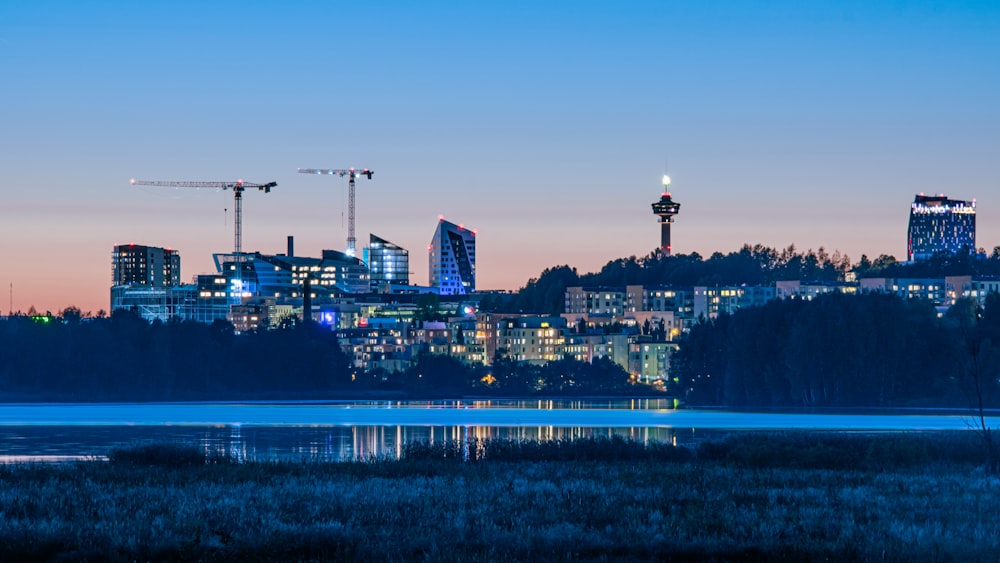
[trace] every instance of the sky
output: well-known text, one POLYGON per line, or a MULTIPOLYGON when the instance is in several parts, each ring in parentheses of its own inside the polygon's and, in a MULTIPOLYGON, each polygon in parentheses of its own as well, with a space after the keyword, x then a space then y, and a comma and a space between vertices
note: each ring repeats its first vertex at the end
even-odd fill
POLYGON ((298 255, 318 256, 323 248, 345 249, 347 233, 347 179, 296 173, 297 168, 372 168, 376 175, 357 183, 357 236, 360 249, 371 232, 409 249, 413 283, 427 284, 427 250, 439 216, 477 230, 477 288, 517 290, 547 267, 566 264, 588 273, 617 258, 648 255, 659 244, 659 227, 649 205, 659 198, 665 171, 681 210, 671 233, 674 253, 729 253, 748 243, 842 252, 850 257, 905 256, 908 207, 917 192, 977 200, 978 247, 1000 246, 1000 2, 921 1, 480 1, 476 2, 176 1, 171 2, 0 0, 0 284, 0 310, 108 310, 112 248, 130 242, 179 250, 183 280, 214 271, 211 254, 233 249, 233 202, 231 191, 131 186, 128 179, 278 182, 270 193, 247 191, 243 203, 243 250, 279 254, 292 234, 298 255))

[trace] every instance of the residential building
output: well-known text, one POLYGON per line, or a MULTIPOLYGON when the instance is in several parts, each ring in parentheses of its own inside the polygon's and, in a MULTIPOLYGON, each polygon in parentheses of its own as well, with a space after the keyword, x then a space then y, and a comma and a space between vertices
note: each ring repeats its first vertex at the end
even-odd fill
POLYGON ((607 357, 609 358, 613 356, 613 344, 609 336, 602 333, 589 333, 585 334, 567 334, 564 352, 578 361, 590 363, 596 359, 602 357, 607 357))
POLYGON ((429 285, 437 289, 440 295, 463 295, 473 293, 476 287, 476 231, 466 228, 462 225, 452 223, 441 217, 433 238, 428 248, 429 258, 429 285))
POLYGON ((957 299, 968 298, 976 300, 981 307, 985 305, 986 297, 992 293, 1000 293, 1000 278, 992 276, 947 276, 944 280, 946 299, 946 305, 950 307, 957 299))
POLYGON ((499 340, 501 345, 507 352, 507 356, 516 361, 540 364, 560 359, 565 352, 566 332, 566 320, 560 317, 522 317, 514 319, 502 320, 498 322, 499 340))
POLYGON ((166 248, 132 244, 115 246, 112 255, 112 285, 144 285, 158 287, 167 287, 180 285, 180 257, 178 251, 166 248))
POLYGON ((677 343, 659 341, 646 336, 637 336, 630 341, 629 365, 628 372, 638 377, 640 382, 649 384, 659 380, 666 380, 669 374, 670 362, 670 356, 678 347, 677 343))
POLYGON ((775 298, 775 288, 760 286, 717 286, 713 287, 699 286, 693 288, 694 298, 693 303, 694 309, 693 313, 695 318, 701 318, 710 319, 718 317, 719 313, 732 314, 743 307, 760 306, 775 298))
POLYGON ((937 307, 945 307, 948 296, 946 289, 946 278, 860 278, 859 283, 859 288, 862 293, 878 293, 893 294, 905 299, 921 299, 929 301, 937 307))
POLYGON ((589 288, 577 286, 565 288, 565 312, 575 314, 602 315, 613 317, 621 317, 626 310, 626 292, 619 288, 595 287, 589 288))
POLYGON ((626 306, 629 311, 645 311, 672 312, 674 317, 674 327, 686 331, 697 318, 694 312, 694 287, 626 285, 626 287, 626 306))
POLYGON ((856 294, 858 291, 858 284, 846 282, 830 282, 812 281, 804 282, 797 280, 783 280, 775 282, 775 298, 780 299, 800 299, 811 300, 816 297, 823 294, 837 292, 847 294, 856 294))

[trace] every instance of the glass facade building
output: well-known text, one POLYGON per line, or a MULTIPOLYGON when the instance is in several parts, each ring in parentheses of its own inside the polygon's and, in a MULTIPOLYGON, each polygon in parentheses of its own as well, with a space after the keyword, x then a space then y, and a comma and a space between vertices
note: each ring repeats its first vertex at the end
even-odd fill
POLYGON ((373 289, 389 284, 409 285, 409 254, 407 250, 389 241, 370 233, 369 252, 369 259, 370 281, 373 289))
POLYGON ((927 259, 938 253, 956 254, 960 252, 975 253, 976 201, 952 200, 943 195, 927 196, 921 194, 916 196, 911 206, 908 229, 907 257, 910 261, 927 259))

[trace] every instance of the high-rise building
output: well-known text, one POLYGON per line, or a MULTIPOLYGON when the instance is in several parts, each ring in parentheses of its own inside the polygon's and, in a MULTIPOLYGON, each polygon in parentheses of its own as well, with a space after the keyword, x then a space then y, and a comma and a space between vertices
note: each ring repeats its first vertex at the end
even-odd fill
POLYGON ((176 250, 133 244, 115 246, 112 254, 113 276, 112 285, 145 285, 157 287, 167 287, 180 285, 180 256, 176 250))
POLYGON ((377 288, 387 284, 409 285, 409 254, 407 250, 389 241, 370 233, 368 260, 370 275, 370 281, 373 288, 377 288))
POLYGON ((929 196, 918 194, 911 205, 908 229, 908 249, 907 254, 910 261, 926 259, 938 253, 956 254, 960 252, 975 253, 976 200, 969 201, 953 200, 943 195, 929 196))
POLYGON ((443 295, 468 294, 475 291, 476 262, 476 232, 448 221, 441 217, 429 248, 429 285, 443 295))
POLYGON ((660 218, 659 222, 661 226, 661 238, 660 251, 664 256, 669 256, 671 252, 671 247, 670 228, 673 221, 673 217, 679 213, 680 204, 673 201, 669 190, 670 180, 669 176, 664 175, 662 179, 663 188, 663 192, 660 199, 652 204, 653 213, 660 218))

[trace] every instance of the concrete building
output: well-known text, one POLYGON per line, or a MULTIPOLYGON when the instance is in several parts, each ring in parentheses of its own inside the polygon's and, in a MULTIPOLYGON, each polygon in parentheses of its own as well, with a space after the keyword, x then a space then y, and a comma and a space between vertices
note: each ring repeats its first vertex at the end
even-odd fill
POLYGON ((800 299, 811 300, 819 295, 836 292, 847 294, 856 294, 859 289, 858 284, 847 282, 824 282, 816 281, 804 282, 797 280, 784 280, 775 282, 775 298, 780 299, 800 299))
POLYGON ((992 293, 1000 293, 1000 279, 992 276, 947 276, 944 280, 946 305, 950 308, 958 299, 967 298, 976 300, 982 308, 985 304, 986 297, 992 293))
POLYGON ((630 342, 628 372, 638 378, 640 382, 648 384, 668 379, 671 354, 679 347, 676 343, 659 341, 643 336, 633 338, 630 342))
POLYGON ((519 317, 519 318, 502 320, 498 322, 499 337, 499 346, 505 349, 509 358, 521 362, 540 364, 560 359, 565 352, 566 332, 566 320, 560 317, 519 317))
POLYGON ((694 288, 690 287, 626 285, 627 307, 629 311, 650 311, 673 312, 674 318, 674 326, 682 330, 689 328, 696 318, 694 311, 694 288))
POLYGON ((115 246, 112 255, 112 285, 143 285, 159 287, 167 287, 180 285, 180 257, 178 251, 164 248, 132 244, 115 246))
POLYGON ((565 288, 565 312, 571 314, 604 315, 612 317, 620 317, 626 312, 626 292, 619 288, 593 287, 584 287, 576 286, 565 288))
POLYGON ((732 314, 742 308, 762 305, 775 298, 776 291, 774 286, 719 286, 713 287, 699 286, 693 288, 694 298, 694 318, 704 318, 709 319, 716 318, 720 314, 732 314))
POLYGON ((279 304, 276 298, 270 297, 259 297, 248 299, 238 305, 234 305, 229 308, 228 320, 233 324, 235 332, 239 333, 262 329, 267 329, 280 326, 285 320, 296 316, 296 308, 289 304, 279 304))
POLYGON ((603 357, 612 358, 614 351, 614 345, 611 338, 607 335, 599 333, 592 334, 570 334, 566 335, 565 353, 570 356, 579 361, 590 363, 596 359, 603 357))
POLYGON ((862 278, 858 281, 861 293, 878 293, 893 294, 905 299, 921 299, 929 301, 937 307, 945 307, 948 295, 946 289, 946 280, 942 278, 862 278))

